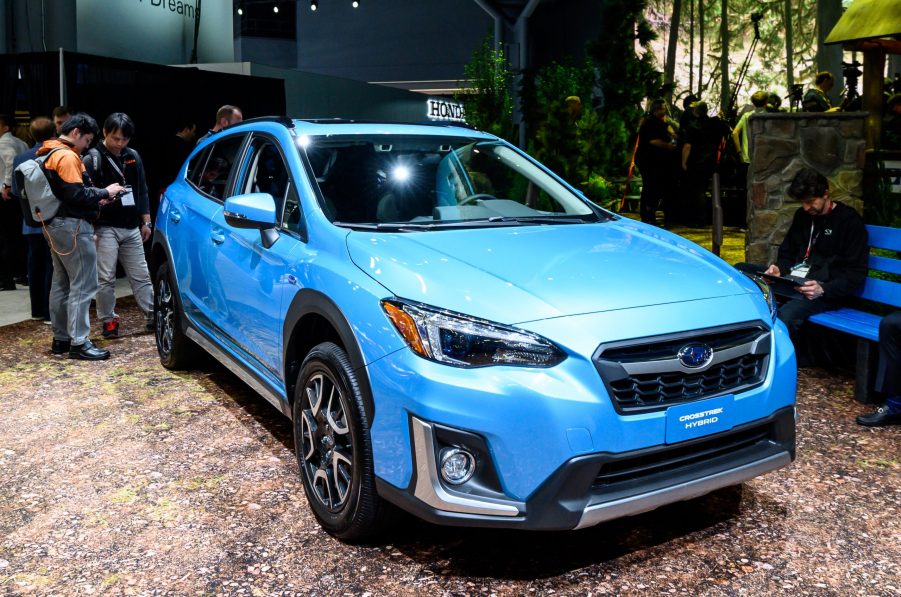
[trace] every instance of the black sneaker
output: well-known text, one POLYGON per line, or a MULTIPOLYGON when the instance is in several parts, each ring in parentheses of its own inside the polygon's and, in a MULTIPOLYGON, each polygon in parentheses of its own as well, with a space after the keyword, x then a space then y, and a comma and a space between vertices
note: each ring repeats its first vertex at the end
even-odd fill
POLYGON ((872 413, 856 417, 856 422, 861 425, 871 427, 877 427, 895 424, 901 424, 901 412, 893 412, 890 407, 884 405, 879 407, 872 413))
POLYGON ((102 336, 105 338, 119 338, 119 319, 113 319, 102 324, 102 336))
POLYGON ((52 341, 51 352, 56 355, 61 355, 69 352, 71 346, 69 340, 59 340, 55 339, 52 341))
POLYGON ((110 354, 108 350, 97 348, 90 340, 86 340, 82 345, 71 345, 69 352, 69 359, 89 360, 93 361, 98 360, 104 360, 109 358, 110 354))

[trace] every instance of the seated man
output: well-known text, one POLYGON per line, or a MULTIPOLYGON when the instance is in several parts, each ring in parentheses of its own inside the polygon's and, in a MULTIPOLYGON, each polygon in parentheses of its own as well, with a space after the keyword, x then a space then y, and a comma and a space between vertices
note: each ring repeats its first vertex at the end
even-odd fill
POLYGON ((879 334, 879 362, 875 386, 876 391, 886 397, 885 403, 871 414, 858 416, 855 421, 861 425, 874 427, 895 424, 901 424, 901 311, 897 311, 883 318, 880 323, 879 334))
POLYGON ((834 87, 835 79, 831 72, 827 71, 820 71, 815 78, 815 85, 805 93, 802 102, 803 111, 810 112, 823 112, 834 111, 831 101, 827 94, 834 87))
MULTIPOLYGON (((792 294, 779 308, 778 316, 787 326, 794 339, 807 319, 814 314, 837 308, 863 285, 868 273, 868 252, 866 228, 860 215, 852 208, 829 198, 827 178, 809 168, 803 168, 795 175, 787 194, 802 204, 795 213, 789 229, 779 248, 776 262, 765 269, 765 275, 780 276, 790 275, 807 279, 802 285, 795 286, 792 294)), ((738 264, 737 269, 753 270, 754 266, 747 264, 738 264)))

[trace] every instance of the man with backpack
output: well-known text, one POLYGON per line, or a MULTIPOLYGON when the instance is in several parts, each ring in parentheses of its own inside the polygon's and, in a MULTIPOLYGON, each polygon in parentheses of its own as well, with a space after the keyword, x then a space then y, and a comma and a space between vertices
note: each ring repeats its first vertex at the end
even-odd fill
MULTIPOLYGON (((22 225, 22 233, 26 240, 29 252, 27 262, 32 319, 40 319, 50 324, 49 305, 49 297, 52 281, 52 260, 48 243, 44 237, 42 227, 29 224, 30 216, 22 225)), ((44 115, 33 118, 30 124, 30 131, 35 144, 32 148, 16 156, 13 165, 14 171, 26 161, 33 160, 44 142, 56 136, 56 128, 52 120, 44 115)), ((12 192, 19 200, 23 214, 29 214, 29 208, 21 203, 22 190, 19 186, 18 176, 13 176, 12 192)))
POLYGON ((96 347, 89 338, 90 329, 89 306, 97 291, 97 260, 93 223, 99 217, 101 209, 117 199, 126 189, 120 184, 113 183, 104 188, 96 188, 86 173, 80 154, 88 149, 99 131, 96 121, 86 113, 76 113, 62 125, 60 138, 46 141, 37 152, 38 158, 47 154, 43 166, 53 194, 60 202, 58 210, 50 222, 45 224, 45 233, 51 248, 54 269, 50 299, 50 313, 54 337, 51 349, 54 354, 68 354, 70 359, 101 360, 109 358, 109 351, 96 347))
POLYGON ((153 329, 153 289, 143 247, 152 234, 148 192, 141 156, 128 146, 135 130, 133 122, 128 115, 118 112, 108 116, 103 125, 104 140, 84 155, 84 162, 88 176, 98 185, 120 183, 127 191, 120 199, 104 207, 94 224, 96 235, 98 280, 99 284, 96 300, 97 317, 102 323, 102 334, 106 339, 119 337, 119 318, 115 311, 115 287, 117 262, 121 263, 129 282, 138 305, 145 317, 147 329, 153 329))

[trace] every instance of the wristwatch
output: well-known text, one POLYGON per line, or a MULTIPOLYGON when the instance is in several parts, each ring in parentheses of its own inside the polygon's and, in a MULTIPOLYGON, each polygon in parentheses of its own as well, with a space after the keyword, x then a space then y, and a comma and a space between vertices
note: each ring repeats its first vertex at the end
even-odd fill
POLYGON ((153 227, 151 222, 143 222, 142 225, 142 227, 146 227, 152 229, 153 227))

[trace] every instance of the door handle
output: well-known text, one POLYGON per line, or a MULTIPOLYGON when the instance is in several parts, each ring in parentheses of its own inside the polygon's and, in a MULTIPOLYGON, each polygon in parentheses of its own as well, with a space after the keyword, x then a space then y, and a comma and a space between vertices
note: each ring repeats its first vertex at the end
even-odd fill
POLYGON ((181 219, 181 215, 179 211, 175 209, 171 209, 169 213, 169 219, 172 223, 176 224, 179 223, 180 219, 181 219))
POLYGON ((213 242, 218 245, 223 243, 225 239, 225 235, 221 233, 217 232, 211 232, 210 237, 213 242))

